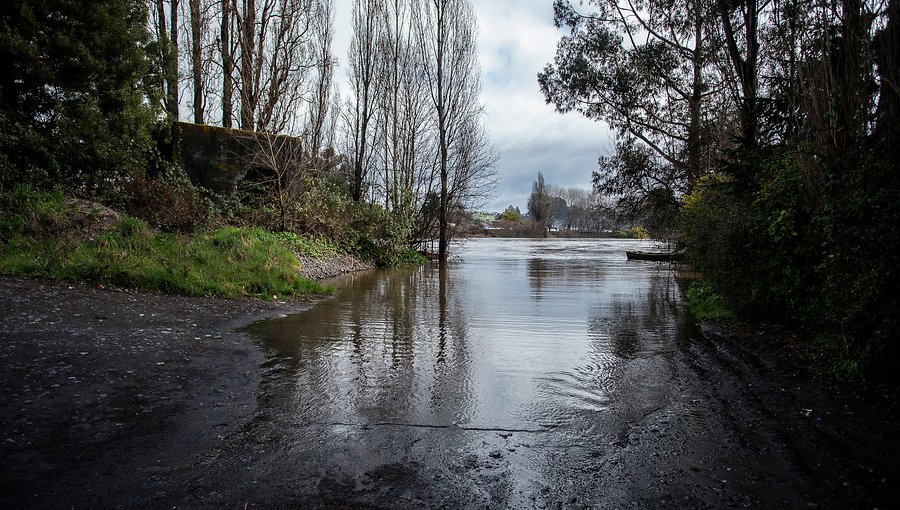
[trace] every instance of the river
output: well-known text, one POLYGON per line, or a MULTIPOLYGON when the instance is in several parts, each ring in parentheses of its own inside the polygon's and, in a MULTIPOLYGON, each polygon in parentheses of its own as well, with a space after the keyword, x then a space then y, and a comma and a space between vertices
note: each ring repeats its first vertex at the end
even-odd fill
MULTIPOLYGON (((397 498, 414 506, 521 506, 592 501, 598 489, 596 473, 603 469, 609 450, 622 447, 633 424, 663 407, 669 398, 670 360, 687 325, 680 292, 665 265, 626 260, 625 249, 647 249, 652 242, 627 240, 519 240, 475 239, 456 245, 451 263, 442 272, 435 263, 415 268, 379 271, 336 280, 337 295, 304 313, 259 323, 249 328, 267 353, 258 400, 259 416, 245 436, 270 457, 269 465, 305 472, 310 493, 359 504, 397 498)), ((617 501, 608 493, 603 496, 607 504, 617 501)))

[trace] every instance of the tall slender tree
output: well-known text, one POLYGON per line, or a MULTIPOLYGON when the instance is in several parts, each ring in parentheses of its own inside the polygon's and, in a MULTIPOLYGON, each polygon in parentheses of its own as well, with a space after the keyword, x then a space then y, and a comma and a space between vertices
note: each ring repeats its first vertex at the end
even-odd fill
POLYGON ((457 143, 461 143, 462 129, 471 128, 468 119, 481 116, 478 96, 480 89, 480 70, 477 59, 477 26, 473 8, 469 0, 429 0, 418 5, 416 12, 417 36, 424 61, 423 71, 430 88, 429 92, 434 109, 438 143, 438 162, 440 179, 439 210, 439 258, 441 265, 447 262, 450 237, 449 225, 450 201, 451 154, 457 143))
POLYGON ((377 92, 382 73, 377 44, 380 37, 382 4, 381 0, 358 0, 354 6, 352 17, 353 32, 349 54, 349 66, 348 73, 352 89, 350 101, 346 112, 352 154, 351 158, 352 172, 350 179, 351 195, 354 201, 361 202, 365 197, 367 183, 374 164, 374 157, 372 149, 374 137, 373 129, 376 112, 377 92))

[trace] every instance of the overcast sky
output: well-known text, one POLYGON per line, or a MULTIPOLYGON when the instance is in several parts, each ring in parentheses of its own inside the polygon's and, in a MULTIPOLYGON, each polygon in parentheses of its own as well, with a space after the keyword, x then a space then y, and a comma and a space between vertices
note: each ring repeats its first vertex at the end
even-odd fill
MULTIPOLYGON (((535 77, 553 58, 560 33, 553 25, 552 0, 473 0, 479 24, 479 52, 483 75, 482 101, 486 109, 485 124, 495 147, 501 153, 497 168, 503 176, 495 198, 485 206, 487 211, 501 211, 509 205, 518 206, 524 212, 531 186, 539 171, 543 172, 547 183, 559 186, 590 188, 591 172, 595 169, 598 156, 606 153, 611 145, 611 136, 606 125, 586 119, 576 112, 564 115, 556 113, 552 105, 546 104, 535 77)), ((335 53, 341 63, 345 63, 350 37, 350 17, 353 0, 335 0, 335 53)), ((346 71, 340 70, 340 80, 346 71)))

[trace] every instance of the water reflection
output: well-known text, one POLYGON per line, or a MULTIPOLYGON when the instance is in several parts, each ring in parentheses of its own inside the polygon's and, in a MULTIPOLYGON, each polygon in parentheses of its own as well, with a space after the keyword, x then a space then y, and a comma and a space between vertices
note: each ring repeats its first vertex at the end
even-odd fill
POLYGON ((558 426, 593 427, 595 423, 582 423, 579 411, 602 412, 619 391, 619 367, 628 360, 668 352, 680 316, 673 288, 655 265, 626 262, 622 241, 483 241, 470 241, 458 262, 443 272, 435 266, 378 272, 340 282, 339 296, 298 315, 258 324, 252 328, 269 352, 259 403, 263 414, 294 424, 331 423, 363 424, 392 423, 479 428, 537 429, 558 426))
POLYGON ((375 273, 337 284, 344 285, 337 298, 323 302, 309 312, 257 324, 250 329, 264 340, 269 356, 260 393, 260 407, 295 424, 326 423, 412 423, 436 425, 466 421, 469 417, 471 394, 468 386, 470 359, 466 339, 468 332, 466 309, 453 292, 452 272, 419 268, 375 273))
POLYGON ((542 292, 543 281, 546 276, 549 269, 549 264, 547 260, 539 258, 529 258, 527 264, 529 281, 533 298, 539 301, 542 297, 542 292))
MULTIPOLYGON (((368 475, 408 467, 429 484, 442 483, 458 489, 456 481, 490 469, 493 506, 531 506, 525 495, 551 480, 566 479, 595 460, 584 453, 598 445, 614 443, 628 426, 663 404, 669 361, 683 321, 679 296, 671 278, 655 264, 627 261, 623 251, 647 247, 639 241, 470 240, 446 272, 435 266, 377 272, 338 280, 339 294, 302 314, 256 324, 251 329, 267 352, 258 394, 258 416, 241 438, 282 459, 271 466, 289 465, 312 476, 348 476, 364 481, 368 475)), ((454 506, 478 506, 476 497, 454 506)))

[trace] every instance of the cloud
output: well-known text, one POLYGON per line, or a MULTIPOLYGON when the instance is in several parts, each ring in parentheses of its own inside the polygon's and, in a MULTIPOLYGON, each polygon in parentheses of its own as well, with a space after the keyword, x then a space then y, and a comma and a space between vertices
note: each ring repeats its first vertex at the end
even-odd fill
POLYGON ((553 24, 552 2, 544 0, 518 1, 513 9, 508 2, 497 0, 480 0, 475 7, 480 29, 479 51, 484 77, 482 99, 487 112, 485 123, 492 140, 501 153, 497 167, 504 177, 495 200, 487 204, 490 210, 501 210, 510 204, 522 207, 526 204, 531 185, 538 172, 543 172, 547 182, 559 186, 577 186, 587 188, 599 154, 609 150, 611 137, 607 126, 573 113, 562 115, 546 103, 537 83, 537 74, 554 58, 557 42, 562 34, 553 24))

